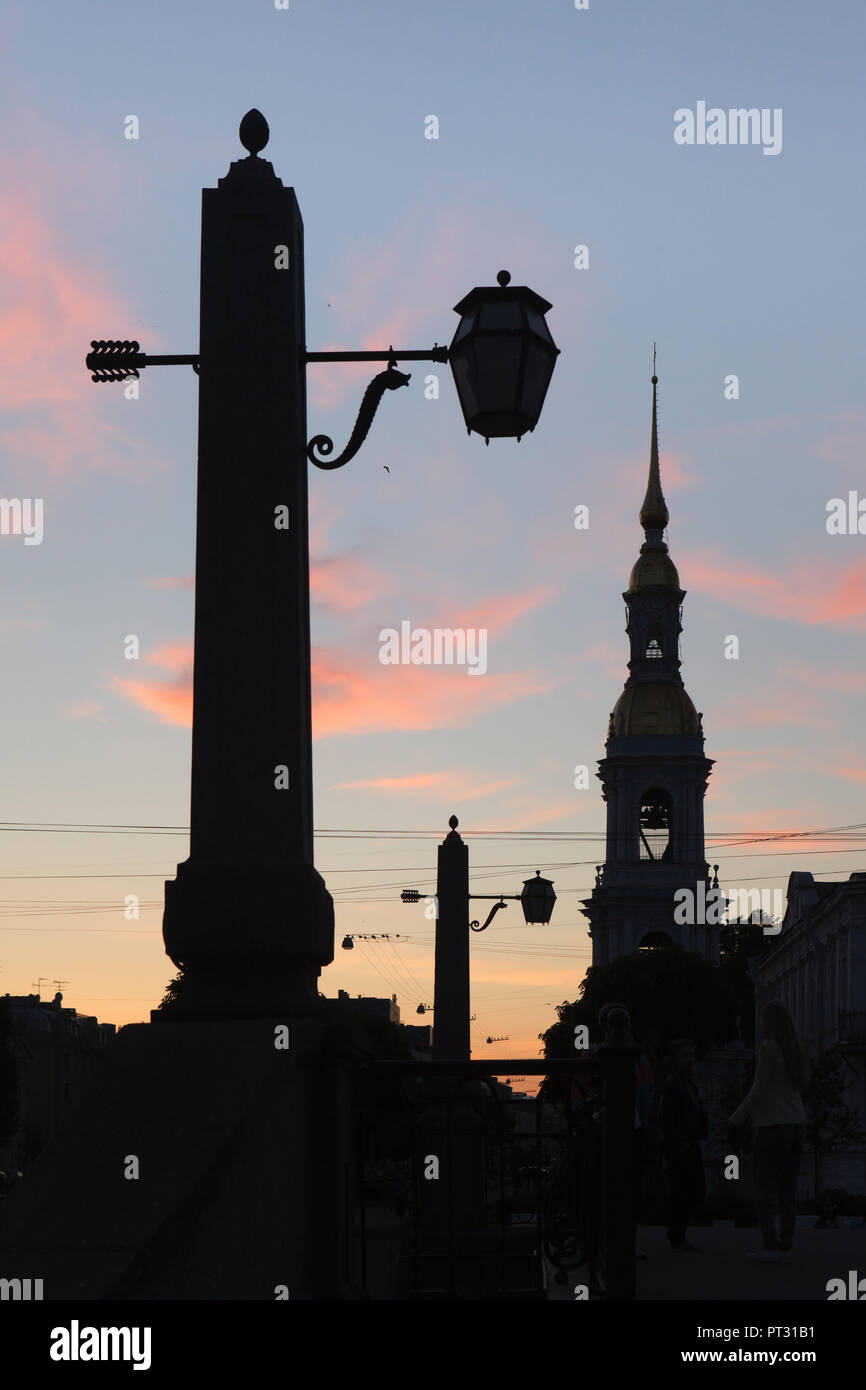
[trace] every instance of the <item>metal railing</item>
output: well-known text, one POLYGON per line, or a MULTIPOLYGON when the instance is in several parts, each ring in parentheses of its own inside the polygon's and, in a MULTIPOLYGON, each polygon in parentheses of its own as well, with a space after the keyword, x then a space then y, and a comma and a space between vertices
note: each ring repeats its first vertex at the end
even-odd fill
POLYGON ((574 1059, 453 1062, 376 1061, 362 1068, 357 1111, 357 1222, 361 1280, 365 1296, 376 1299, 543 1299, 552 1283, 584 1285, 587 1297, 620 1300, 635 1297, 633 1174, 635 1048, 576 1054, 574 1059), (510 1094, 493 1079, 516 1074, 546 1077, 536 1100, 510 1094))
POLYGON ((866 1010, 840 1010, 838 1017, 838 1039, 839 1043, 862 1044, 866 1043, 866 1010))

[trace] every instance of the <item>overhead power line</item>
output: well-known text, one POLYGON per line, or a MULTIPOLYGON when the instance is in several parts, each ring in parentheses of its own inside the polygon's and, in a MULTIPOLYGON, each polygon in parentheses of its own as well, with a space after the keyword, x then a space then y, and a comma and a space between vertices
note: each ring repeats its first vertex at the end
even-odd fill
MULTIPOLYGON (((160 824, 84 823, 22 821, 0 821, 0 831, 31 833, 99 833, 188 834, 191 827, 160 824)), ((866 823, 855 823, 850 825, 799 830, 772 830, 756 829, 707 832, 706 839, 713 841, 733 837, 731 844, 749 843, 759 839, 784 839, 823 836, 827 837, 866 838, 866 823)), ((606 830, 564 831, 483 830, 461 829, 462 838, 527 842, 602 841, 606 839, 606 830)), ((386 829, 382 830, 348 829, 321 829, 315 832, 316 838, 418 840, 439 840, 444 834, 443 827, 430 830, 386 829)))

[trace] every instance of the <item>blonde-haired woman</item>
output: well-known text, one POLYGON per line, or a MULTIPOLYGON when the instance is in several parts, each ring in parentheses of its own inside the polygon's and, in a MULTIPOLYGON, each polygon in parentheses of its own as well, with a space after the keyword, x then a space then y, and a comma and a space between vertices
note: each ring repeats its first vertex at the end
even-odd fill
POLYGON ((789 1263, 795 1223, 798 1178, 803 1149, 806 1117, 803 1096, 809 1082, 809 1063, 788 1010, 778 1001, 767 1003, 761 1013, 762 1039, 753 1086, 731 1118, 731 1125, 740 1126, 751 1116, 755 1132, 753 1154, 757 1212, 765 1249, 747 1252, 747 1258, 770 1263, 789 1263), (779 1230, 777 1234, 773 1218, 778 1209, 779 1230))

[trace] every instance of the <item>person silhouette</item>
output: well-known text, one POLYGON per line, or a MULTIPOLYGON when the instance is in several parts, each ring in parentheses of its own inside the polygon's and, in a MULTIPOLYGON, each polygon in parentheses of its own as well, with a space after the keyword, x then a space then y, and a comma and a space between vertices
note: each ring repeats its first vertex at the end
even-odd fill
POLYGON ((762 1040, 752 1087, 729 1120, 737 1128, 751 1117, 755 1132, 753 1152, 756 1204, 764 1249, 747 1252, 747 1258, 768 1263, 790 1263, 795 1224, 797 1187, 804 1142, 806 1114, 802 1096, 809 1083, 809 1060, 797 1035, 791 1015, 780 1001, 766 1003, 761 1013, 762 1040), (779 1230, 777 1236, 774 1219, 776 1208, 779 1213, 779 1230))
MULTIPOLYGON (((651 1067, 646 1054, 640 1051, 636 1057, 634 1068, 635 1103, 633 1141, 631 1157, 631 1174, 634 1218, 636 1225, 640 1220, 644 1171, 647 1167, 649 1147, 648 1128, 652 1117, 654 1097, 654 1081, 651 1067)), ((622 1003, 610 1003, 602 1006, 598 1014, 599 1023, 604 1031, 604 1040, 598 1050, 634 1045, 631 1016, 622 1003)), ((646 1259, 646 1251, 636 1247, 635 1258, 646 1259)))
POLYGON ((679 1252, 698 1252, 702 1249, 685 1238, 687 1227, 698 1216, 705 1197, 705 1181, 701 1142, 707 1135, 707 1116, 695 1082, 696 1047, 692 1038, 679 1038, 671 1044, 670 1055, 673 1071, 663 1088, 659 1106, 658 1119, 661 1135, 663 1161, 667 1172, 669 1188, 668 1237, 672 1250, 679 1252))

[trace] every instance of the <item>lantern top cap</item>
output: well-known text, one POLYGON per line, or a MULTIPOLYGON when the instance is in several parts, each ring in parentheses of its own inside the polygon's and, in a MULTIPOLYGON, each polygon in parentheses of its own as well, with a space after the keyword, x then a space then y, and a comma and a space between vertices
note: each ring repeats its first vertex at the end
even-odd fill
POLYGON ((510 283, 511 279, 510 272, 500 271, 497 275, 498 286, 475 287, 460 301, 454 307, 454 311, 462 315, 466 314, 478 304, 493 297, 498 300, 519 300, 544 315, 553 307, 551 303, 526 286, 515 286, 510 283))
POLYGON ((269 128, 266 119, 256 108, 251 108, 243 118, 239 127, 239 133, 240 141, 251 157, 256 157, 261 149, 265 147, 269 139, 269 128))

